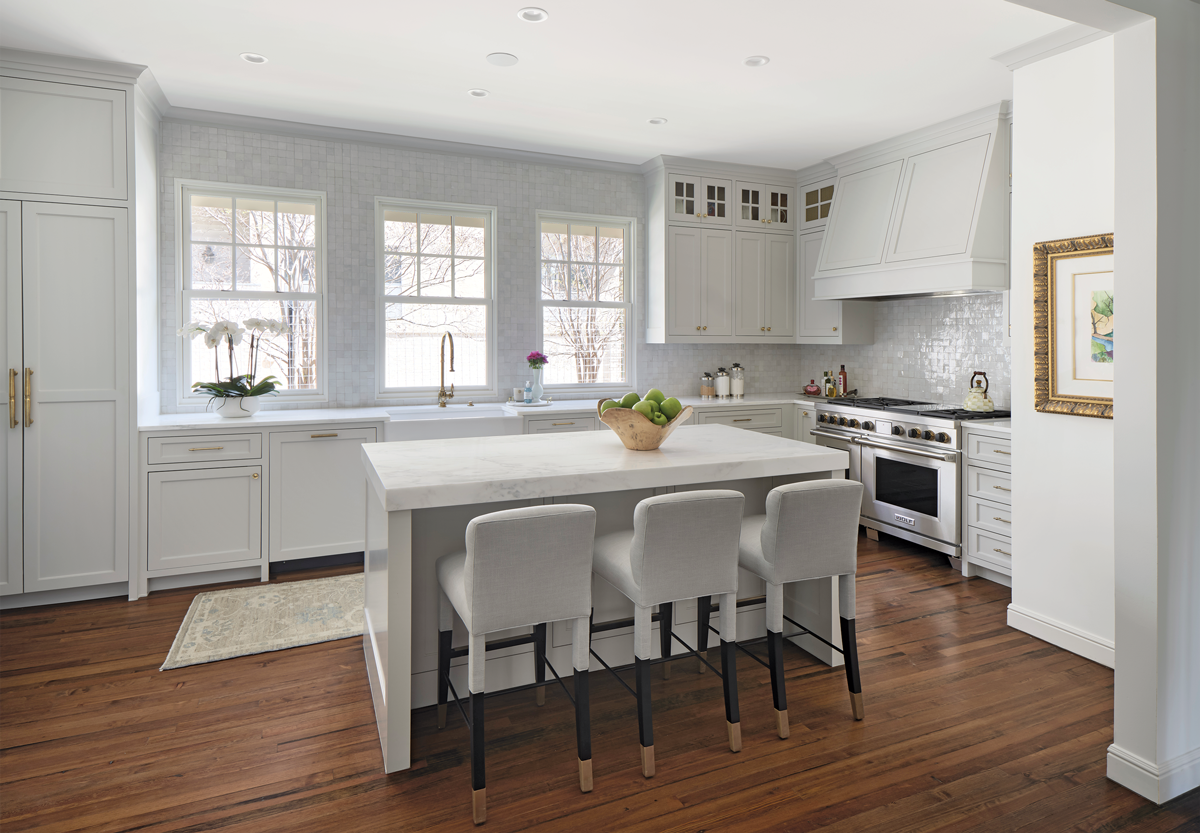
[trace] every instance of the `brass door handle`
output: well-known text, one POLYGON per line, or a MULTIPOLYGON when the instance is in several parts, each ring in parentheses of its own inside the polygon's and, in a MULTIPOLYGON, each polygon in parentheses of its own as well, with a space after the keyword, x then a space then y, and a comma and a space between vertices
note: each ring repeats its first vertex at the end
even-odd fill
POLYGON ((1011 453, 1009 452, 997 449, 993 449, 993 453, 1002 454, 1002 455, 1011 456, 1011 453))
POLYGON ((33 371, 26 367, 25 372, 24 403, 25 417, 25 426, 28 427, 33 424, 32 415, 32 379, 33 371))
POLYGON ((1011 557, 1011 553, 1010 553, 999 548, 993 548, 995 552, 997 552, 1005 555, 1011 557))
POLYGON ((1004 523, 1011 524, 1011 521, 999 516, 994 516, 993 519, 1004 523))
POLYGON ((223 446, 219 446, 215 447, 196 447, 188 448, 189 452, 193 452, 215 450, 223 450, 223 446))
POLYGON ((1011 492, 1012 490, 1008 488, 997 485, 994 485, 992 489, 1005 491, 1007 492, 1011 492))
POLYGON ((312 438, 322 438, 337 437, 338 433, 323 433, 313 434, 309 436, 312 438))
POLYGON ((575 423, 573 420, 568 422, 557 422, 551 424, 554 426, 563 426, 574 425, 575 423))
POLYGON ((18 427, 19 423, 17 415, 17 406, 16 379, 19 371, 10 368, 9 375, 9 406, 10 428, 18 427))
POLYGON ((742 418, 740 419, 734 419, 731 421, 735 422, 739 422, 752 421, 752 418, 742 418))

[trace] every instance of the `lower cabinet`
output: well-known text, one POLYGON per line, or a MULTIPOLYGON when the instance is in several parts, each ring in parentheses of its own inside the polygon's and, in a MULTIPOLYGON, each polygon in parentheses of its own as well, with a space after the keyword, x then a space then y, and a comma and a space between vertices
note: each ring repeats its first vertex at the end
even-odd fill
POLYGON ((814 402, 799 402, 795 404, 796 412, 796 439, 801 441, 815 444, 816 439, 810 432, 816 428, 817 423, 816 419, 817 415, 814 402))
POLYGON ((148 476, 147 568, 152 571, 185 571, 190 568, 220 565, 228 567, 254 565, 259 562, 262 550, 262 466, 256 465, 179 471, 152 472, 148 476))
POLYGON ((980 574, 980 569, 988 571, 984 576, 994 578, 994 574, 1011 577, 1013 556, 1011 532, 1012 527, 1011 436, 998 431, 989 431, 985 428, 967 426, 964 433, 964 461, 966 468, 963 489, 963 537, 964 545, 963 574, 969 576, 980 574))
POLYGON ((793 406, 789 404, 751 407, 723 406, 707 408, 703 406, 696 408, 694 418, 696 424, 720 424, 770 435, 792 438, 794 429, 792 413, 793 406))

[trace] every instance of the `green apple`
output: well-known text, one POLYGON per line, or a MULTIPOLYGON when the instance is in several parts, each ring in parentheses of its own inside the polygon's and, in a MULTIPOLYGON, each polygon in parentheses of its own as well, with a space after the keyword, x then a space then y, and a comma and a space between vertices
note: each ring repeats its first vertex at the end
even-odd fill
POLYGON ((662 401, 660 408, 662 413, 667 416, 668 420, 673 419, 682 411, 683 407, 677 398, 671 397, 662 401))
POLYGON ((651 418, 655 425, 661 426, 665 426, 670 420, 665 414, 660 412, 661 413, 655 413, 651 418))
POLYGON ((665 396, 661 390, 655 388, 649 390, 645 395, 644 399, 653 401, 658 404, 660 404, 664 401, 665 396))
POLYGON ((602 414, 609 409, 615 407, 620 407, 620 403, 611 399, 609 399, 602 403, 600 407, 600 413, 602 414))
POLYGON ((645 400, 641 400, 633 404, 632 409, 643 415, 648 419, 652 419, 654 414, 651 402, 645 400))
POLYGON ((631 408, 642 399, 640 397, 636 392, 628 392, 620 401, 620 406, 626 408, 631 408))
POLYGON ((648 398, 642 400, 649 404, 652 409, 654 413, 659 413, 661 410, 659 403, 652 399, 648 398))

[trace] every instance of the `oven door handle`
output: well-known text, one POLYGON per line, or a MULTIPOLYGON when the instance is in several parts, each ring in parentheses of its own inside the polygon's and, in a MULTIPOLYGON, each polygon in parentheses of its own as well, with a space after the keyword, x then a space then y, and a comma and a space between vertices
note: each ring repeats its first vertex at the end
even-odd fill
POLYGON ((865 440, 856 436, 852 441, 859 445, 874 448, 884 449, 927 458, 940 460, 944 462, 956 462, 958 453, 949 454, 939 453, 897 445, 865 440))
POLYGON ((851 435, 826 431, 818 429, 811 429, 809 432, 811 436, 824 437, 843 441, 848 443, 857 441, 857 438, 851 435))

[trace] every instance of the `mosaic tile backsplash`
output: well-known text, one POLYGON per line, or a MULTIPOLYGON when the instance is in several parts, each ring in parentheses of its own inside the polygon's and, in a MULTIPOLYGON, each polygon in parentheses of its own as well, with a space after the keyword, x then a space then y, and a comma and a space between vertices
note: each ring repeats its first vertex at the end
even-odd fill
MULTIPOLYGON (((177 320, 174 185, 176 178, 322 191, 327 193, 328 346, 327 403, 302 403, 291 407, 337 407, 385 404, 375 398, 375 311, 374 200, 377 196, 497 206, 498 385, 501 392, 523 384, 528 376, 524 356, 534 345, 537 280, 535 214, 538 210, 637 217, 638 274, 645 275, 644 183, 640 175, 410 150, 403 148, 166 121, 162 123, 160 156, 161 302, 161 400, 163 412, 199 410, 204 406, 176 406, 177 320)), ((697 394, 699 374, 738 362, 746 368, 748 392, 796 391, 822 371, 846 364, 851 383, 866 394, 904 396, 958 404, 972 370, 987 370, 998 407, 1008 406, 1010 351, 1001 345, 1001 296, 988 295, 878 302, 875 345, 832 347, 781 345, 664 345, 643 343, 644 323, 639 313, 635 333, 638 388, 656 386, 673 393, 697 394)), ((644 311, 644 284, 634 307, 644 311)))

